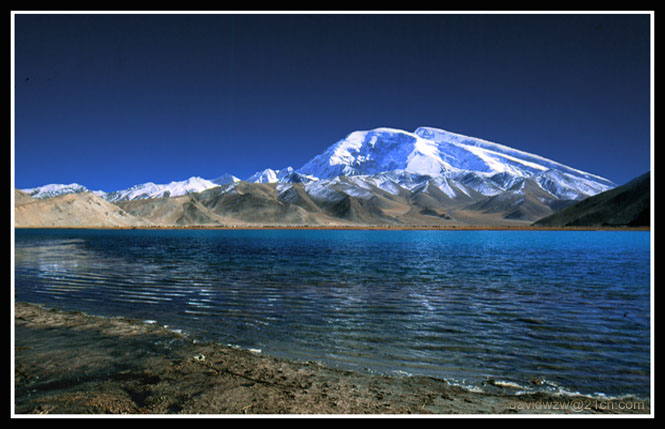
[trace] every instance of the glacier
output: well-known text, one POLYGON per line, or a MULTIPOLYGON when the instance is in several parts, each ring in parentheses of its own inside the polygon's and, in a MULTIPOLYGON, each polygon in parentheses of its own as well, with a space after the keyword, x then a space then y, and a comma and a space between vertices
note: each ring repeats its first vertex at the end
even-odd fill
POLYGON ((489 141, 431 127, 419 127, 414 132, 382 127, 364 131, 354 131, 302 166, 297 172, 308 177, 314 177, 320 180, 329 180, 338 176, 351 176, 372 177, 377 186, 393 193, 400 191, 396 186, 409 190, 413 188, 413 181, 422 182, 424 177, 435 181, 435 185, 452 199, 461 193, 469 195, 469 189, 486 196, 497 195, 528 179, 535 181, 540 187, 557 199, 581 199, 610 189, 617 186, 608 179, 567 166, 552 160, 489 141), (389 172, 400 172, 396 177, 388 178, 384 175, 389 172))
POLYGON ((525 177, 548 170, 556 170, 587 179, 613 185, 609 180, 571 168, 551 160, 502 145, 484 140, 430 127, 419 127, 413 133, 391 128, 381 128, 365 131, 355 131, 328 148, 325 152, 315 157, 298 170, 299 173, 324 179, 342 175, 375 174, 396 170, 405 170, 434 177, 441 176, 455 176, 470 171, 487 175, 503 173, 525 177))

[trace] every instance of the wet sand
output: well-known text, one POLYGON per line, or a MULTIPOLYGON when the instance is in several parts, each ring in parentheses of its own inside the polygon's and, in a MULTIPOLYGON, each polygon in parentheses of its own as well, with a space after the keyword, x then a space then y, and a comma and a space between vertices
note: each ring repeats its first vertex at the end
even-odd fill
POLYGON ((329 368, 314 362, 295 362, 213 343, 204 343, 156 325, 137 320, 97 317, 78 312, 67 312, 26 303, 15 303, 14 384, 14 414, 19 415, 46 414, 160 414, 248 415, 382 415, 431 414, 435 415, 468 414, 477 415, 516 414, 650 414, 650 401, 625 398, 618 400, 598 400, 585 397, 557 396, 545 394, 515 395, 504 393, 497 387, 497 393, 474 392, 430 377, 391 377, 329 368))

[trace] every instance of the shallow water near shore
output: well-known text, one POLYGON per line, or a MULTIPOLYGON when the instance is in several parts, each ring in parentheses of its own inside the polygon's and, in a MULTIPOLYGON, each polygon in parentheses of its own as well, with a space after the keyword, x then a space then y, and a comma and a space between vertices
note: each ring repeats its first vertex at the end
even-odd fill
POLYGON ((650 233, 646 231, 462 231, 213 230, 34 230, 15 231, 15 299, 107 316, 123 316, 153 322, 208 340, 258 350, 265 354, 384 374, 432 376, 475 389, 526 392, 579 393, 595 397, 650 396, 650 233))

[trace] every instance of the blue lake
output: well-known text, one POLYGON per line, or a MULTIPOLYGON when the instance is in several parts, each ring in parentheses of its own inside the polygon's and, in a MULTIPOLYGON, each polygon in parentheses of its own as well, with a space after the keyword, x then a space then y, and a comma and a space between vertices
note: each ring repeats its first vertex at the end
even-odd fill
POLYGON ((398 231, 299 230, 83 230, 15 230, 15 299, 105 316, 122 316, 151 321, 209 340, 260 350, 266 354, 294 359, 319 361, 332 366, 388 374, 428 375, 478 389, 496 389, 497 384, 516 386, 515 392, 541 390, 611 396, 632 395, 647 397, 650 393, 650 233, 642 231, 398 231))

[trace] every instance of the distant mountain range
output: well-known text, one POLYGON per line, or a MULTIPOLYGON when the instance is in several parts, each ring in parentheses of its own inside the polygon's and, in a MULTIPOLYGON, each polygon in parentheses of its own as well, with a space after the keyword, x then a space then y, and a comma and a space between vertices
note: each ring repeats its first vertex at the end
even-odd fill
POLYGON ((50 199, 65 194, 91 193, 101 200, 114 204, 129 216, 154 225, 190 225, 301 224, 324 225, 347 224, 378 225, 527 225, 572 204, 617 187, 608 179, 572 168, 542 157, 484 140, 429 127, 422 127, 412 132, 389 128, 352 132, 298 169, 290 167, 260 171, 245 180, 227 174, 211 180, 195 177, 166 184, 145 183, 112 192, 90 191, 82 185, 48 185, 21 191, 33 198, 50 199))

